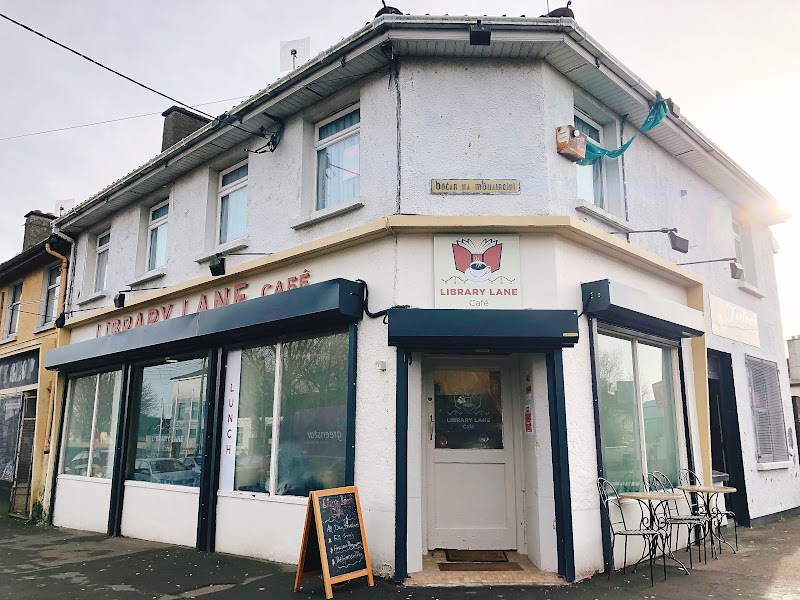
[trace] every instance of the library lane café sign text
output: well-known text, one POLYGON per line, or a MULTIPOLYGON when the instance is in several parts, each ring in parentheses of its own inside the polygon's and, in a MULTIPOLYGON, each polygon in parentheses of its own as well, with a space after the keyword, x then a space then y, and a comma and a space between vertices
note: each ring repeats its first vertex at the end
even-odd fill
POLYGON ((177 302, 164 303, 147 308, 126 316, 113 319, 98 324, 96 328, 96 337, 113 334, 177 317, 189 315, 240 302, 256 296, 265 296, 309 285, 310 274, 307 269, 302 272, 282 279, 260 282, 244 281, 216 289, 205 291, 177 302))

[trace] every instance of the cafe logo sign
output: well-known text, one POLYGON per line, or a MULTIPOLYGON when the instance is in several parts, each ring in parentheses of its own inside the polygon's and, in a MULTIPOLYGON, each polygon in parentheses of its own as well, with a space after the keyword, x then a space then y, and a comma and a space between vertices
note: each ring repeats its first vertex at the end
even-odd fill
POLYGON ((522 307, 520 280, 519 236, 515 235, 479 235, 466 236, 454 235, 434 235, 434 274, 435 308, 457 308, 514 309, 522 307))

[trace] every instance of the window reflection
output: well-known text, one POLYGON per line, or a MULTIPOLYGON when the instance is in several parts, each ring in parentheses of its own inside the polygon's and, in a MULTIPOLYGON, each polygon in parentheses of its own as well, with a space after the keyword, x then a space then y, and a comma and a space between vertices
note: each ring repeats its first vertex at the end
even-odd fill
POLYGON ((135 398, 134 417, 136 424, 135 448, 133 448, 133 469, 130 479, 165 484, 199 487, 202 460, 207 376, 206 358, 202 358, 148 367, 142 370, 141 383, 135 398))

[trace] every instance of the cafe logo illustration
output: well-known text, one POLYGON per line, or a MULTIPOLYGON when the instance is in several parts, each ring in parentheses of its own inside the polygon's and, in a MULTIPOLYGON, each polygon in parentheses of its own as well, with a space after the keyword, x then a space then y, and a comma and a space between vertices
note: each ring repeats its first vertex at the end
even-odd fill
POLYGON ((434 237, 435 289, 435 308, 464 308, 507 309, 520 308, 522 304, 520 280, 519 239, 517 235, 498 235, 494 236, 480 235, 463 236, 453 235, 438 235, 434 237))

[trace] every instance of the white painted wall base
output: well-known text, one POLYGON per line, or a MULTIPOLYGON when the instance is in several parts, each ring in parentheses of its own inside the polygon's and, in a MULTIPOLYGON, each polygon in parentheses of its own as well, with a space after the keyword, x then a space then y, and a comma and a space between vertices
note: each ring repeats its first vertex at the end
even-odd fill
POLYGON ((199 488, 155 484, 132 481, 126 481, 123 505, 121 531, 122 536, 193 547, 197 544, 197 517, 199 502, 199 488))
POLYGON ((97 478, 79 477, 68 475, 59 475, 57 479, 56 499, 53 511, 53 522, 55 526, 103 533, 107 533, 111 490, 111 481, 97 478))

